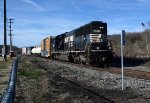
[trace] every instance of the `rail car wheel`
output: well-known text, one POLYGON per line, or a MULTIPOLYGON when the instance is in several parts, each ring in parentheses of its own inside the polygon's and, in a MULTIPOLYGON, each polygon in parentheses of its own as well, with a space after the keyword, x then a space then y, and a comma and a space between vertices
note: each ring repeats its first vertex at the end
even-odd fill
POLYGON ((81 61, 81 64, 86 65, 86 62, 81 61))
POLYGON ((74 63, 77 63, 77 57, 75 55, 74 59, 74 63))
POLYGON ((92 66, 96 66, 96 62, 95 57, 93 54, 90 58, 90 60, 89 64, 92 66))
POLYGON ((74 62, 78 64, 82 63, 81 62, 81 60, 79 56, 77 54, 74 58, 74 62))
POLYGON ((56 57, 52 54, 51 58, 54 60, 55 58, 56 57))
POLYGON ((73 55, 69 55, 68 58, 69 62, 73 63, 74 62, 74 58, 71 56, 73 55))

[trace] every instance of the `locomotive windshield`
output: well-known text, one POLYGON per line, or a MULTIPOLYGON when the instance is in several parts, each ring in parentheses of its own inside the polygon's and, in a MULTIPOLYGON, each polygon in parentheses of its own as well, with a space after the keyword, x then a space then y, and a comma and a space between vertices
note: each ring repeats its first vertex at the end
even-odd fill
POLYGON ((107 34, 107 24, 105 23, 101 23, 93 22, 92 27, 92 33, 95 34, 107 34))

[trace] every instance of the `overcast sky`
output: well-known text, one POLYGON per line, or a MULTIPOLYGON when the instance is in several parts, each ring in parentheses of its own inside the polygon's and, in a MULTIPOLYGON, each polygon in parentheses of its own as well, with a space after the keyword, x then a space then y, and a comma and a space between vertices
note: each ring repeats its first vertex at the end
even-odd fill
MULTIPOLYGON (((7 19, 12 18, 14 19, 14 23, 12 24, 12 28, 14 31, 12 32, 13 36, 13 45, 20 47, 27 46, 39 45, 42 39, 50 35, 57 35, 74 29, 95 20, 107 22, 108 26, 108 34, 121 33, 122 28, 128 32, 134 32, 134 31, 138 32, 142 30, 141 22, 142 24, 142 21, 145 25, 145 29, 147 26, 147 24, 150 20, 150 0, 6 0, 7 2, 7 19)), ((3 45, 3 33, 3 0, 0 0, 0 45, 3 45)), ((9 44, 9 39, 7 35, 7 44, 9 44)), ((9 26, 8 24, 7 27, 9 26)))

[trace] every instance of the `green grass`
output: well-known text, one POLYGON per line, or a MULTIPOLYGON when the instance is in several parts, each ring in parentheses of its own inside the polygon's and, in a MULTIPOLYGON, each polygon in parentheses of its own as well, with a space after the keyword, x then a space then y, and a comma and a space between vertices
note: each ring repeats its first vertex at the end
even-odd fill
POLYGON ((21 66, 24 68, 30 68, 31 65, 26 63, 22 63, 21 66))
POLYGON ((0 85, 1 89, 0 87, 0 93, 4 92, 4 90, 3 92, 4 88, 6 88, 9 80, 9 75, 11 70, 12 62, 13 64, 13 59, 9 59, 8 57, 7 61, 0 61, 0 85))
POLYGON ((23 68, 21 69, 19 69, 18 76, 25 77, 29 79, 38 79, 43 73, 39 70, 41 69, 36 68, 33 64, 32 62, 38 62, 39 60, 35 58, 33 58, 33 59, 29 61, 28 59, 24 60, 23 59, 20 65, 20 68, 23 68))
POLYGON ((9 81, 0 81, 0 85, 6 85, 8 82, 9 81))
POLYGON ((28 70, 24 70, 26 69, 19 70, 19 76, 27 77, 29 79, 38 79, 43 73, 42 72, 38 70, 33 68, 34 69, 28 70))
POLYGON ((3 69, 7 69, 8 65, 4 63, 0 62, 0 69, 2 70, 3 69))
POLYGON ((33 62, 39 62, 41 61, 36 58, 34 58, 30 61, 33 62))
POLYGON ((8 69, 9 66, 12 65, 13 61, 13 59, 9 59, 6 61, 1 61, 0 64, 0 70, 3 69, 8 69))

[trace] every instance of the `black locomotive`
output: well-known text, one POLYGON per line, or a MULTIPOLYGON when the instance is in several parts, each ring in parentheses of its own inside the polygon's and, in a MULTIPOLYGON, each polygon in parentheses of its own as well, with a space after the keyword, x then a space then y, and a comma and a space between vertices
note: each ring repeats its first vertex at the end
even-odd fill
POLYGON ((85 64, 87 63, 92 65, 101 66, 105 66, 109 67, 111 62, 112 56, 112 50, 111 43, 108 41, 107 36, 107 23, 105 23, 101 21, 92 21, 91 23, 87 24, 76 29, 57 36, 51 40, 52 50, 51 54, 53 59, 67 60, 68 61, 76 63, 81 63, 85 64))

